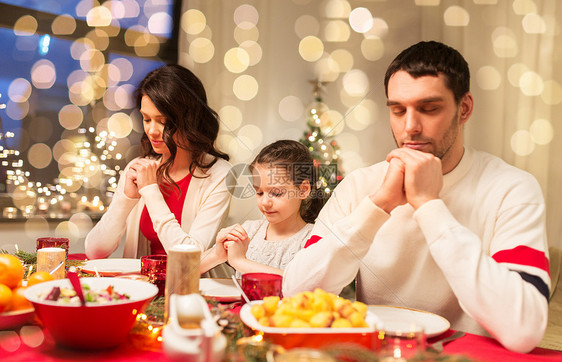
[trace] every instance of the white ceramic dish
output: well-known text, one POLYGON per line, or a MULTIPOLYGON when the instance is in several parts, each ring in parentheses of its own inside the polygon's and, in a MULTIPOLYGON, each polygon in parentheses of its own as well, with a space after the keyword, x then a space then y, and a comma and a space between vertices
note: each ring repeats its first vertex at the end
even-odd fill
POLYGON ((141 269, 140 259, 112 258, 106 259, 95 259, 86 261, 80 268, 82 272, 95 275, 97 271, 100 276, 107 277, 117 276, 126 273, 140 273, 141 269))
POLYGON ((366 348, 371 349, 375 348, 378 342, 376 336, 377 327, 382 324, 379 318, 369 310, 365 321, 369 324, 369 328, 287 328, 267 327, 259 324, 250 311, 253 304, 264 303, 260 300, 246 304, 241 308, 240 315, 242 322, 254 330, 258 331, 274 344, 280 345, 287 349, 296 348, 316 348, 343 343, 352 343, 364 346, 366 348))
POLYGON ((384 322, 391 322, 402 321, 423 326, 425 333, 428 338, 436 336, 446 331, 450 328, 450 324, 448 320, 438 315, 429 312, 413 309, 393 306, 373 305, 369 305, 367 309, 381 319, 384 327, 384 322))
POLYGON ((251 306, 255 304, 260 304, 264 302, 260 300, 258 301, 253 301, 242 306, 240 313, 241 320, 248 326, 253 329, 262 331, 266 333, 275 334, 288 334, 292 333, 299 334, 335 334, 358 333, 371 333, 375 331, 377 327, 381 325, 381 320, 373 312, 368 311, 365 321, 369 324, 369 328, 289 328, 267 327, 260 324, 251 313, 251 306))
POLYGON ((224 278, 202 278, 199 284, 200 294, 205 297, 213 298, 219 302, 233 302, 241 300, 241 293, 235 285, 232 279, 224 278))

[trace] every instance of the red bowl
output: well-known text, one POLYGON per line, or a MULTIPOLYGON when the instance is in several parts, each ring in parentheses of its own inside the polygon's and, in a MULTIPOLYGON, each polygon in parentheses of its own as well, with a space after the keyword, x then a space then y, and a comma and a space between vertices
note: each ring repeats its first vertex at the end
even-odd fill
POLYGON ((27 288, 24 295, 32 303, 39 318, 45 327, 46 331, 50 333, 57 344, 65 347, 94 350, 117 346, 125 341, 136 320, 137 314, 142 312, 147 305, 158 292, 158 288, 152 284, 143 281, 117 278, 81 278, 81 283, 89 285, 92 290, 106 289, 111 284, 116 292, 129 295, 131 300, 124 302, 117 302, 112 304, 98 305, 88 303, 86 306, 63 304, 59 302, 39 300, 39 295, 44 291, 49 291, 54 287, 72 288, 69 279, 62 279, 41 283, 27 288))

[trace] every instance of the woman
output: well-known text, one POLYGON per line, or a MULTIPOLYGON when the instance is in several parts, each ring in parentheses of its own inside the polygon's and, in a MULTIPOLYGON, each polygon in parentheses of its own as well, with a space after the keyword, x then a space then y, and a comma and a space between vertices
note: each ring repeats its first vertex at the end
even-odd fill
POLYGON ((203 252, 213 244, 216 234, 227 215, 231 197, 224 180, 230 168, 227 155, 216 149, 214 145, 219 129, 218 115, 207 104, 206 93, 200 80, 190 71, 180 65, 166 65, 149 73, 137 88, 137 105, 143 118, 144 134, 141 140, 142 155, 129 163, 122 174, 112 201, 107 211, 87 236, 85 242, 85 252, 89 259, 106 258, 116 250, 125 234, 123 257, 136 258, 149 254, 164 254, 173 245, 185 243, 197 245, 203 252))

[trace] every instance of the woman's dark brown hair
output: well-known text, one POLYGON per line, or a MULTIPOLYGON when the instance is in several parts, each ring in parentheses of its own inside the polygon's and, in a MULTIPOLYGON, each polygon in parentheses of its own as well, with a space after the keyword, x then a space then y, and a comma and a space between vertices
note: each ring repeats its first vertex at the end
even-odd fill
MULTIPOLYGON (((146 94, 166 119, 163 134, 163 140, 170 152, 170 158, 163 163, 157 170, 157 176, 159 184, 163 182, 177 186, 169 175, 169 169, 173 165, 177 152, 178 147, 190 151, 192 158, 189 170, 193 177, 197 177, 194 171, 198 168, 205 172, 216 163, 218 157, 229 161, 229 156, 215 148, 215 143, 219 129, 219 122, 217 113, 208 106, 206 93, 202 83, 191 71, 179 65, 172 64, 163 66, 150 72, 141 82, 136 91, 137 108, 140 109, 142 97, 146 94), (206 153, 216 157, 206 163, 205 157, 206 153), (175 134, 178 144, 173 140, 175 134)), ((142 157, 151 156, 157 158, 161 157, 153 149, 147 135, 143 134, 141 141, 142 157)))
POLYGON ((301 203, 300 210, 300 215, 305 222, 310 223, 314 223, 325 202, 325 195, 318 185, 317 171, 312 157, 307 147, 299 142, 292 140, 279 140, 263 148, 252 162, 251 168, 258 164, 270 167, 280 167, 285 168, 290 175, 292 181, 295 186, 299 187, 307 179, 311 187, 310 195, 301 203))

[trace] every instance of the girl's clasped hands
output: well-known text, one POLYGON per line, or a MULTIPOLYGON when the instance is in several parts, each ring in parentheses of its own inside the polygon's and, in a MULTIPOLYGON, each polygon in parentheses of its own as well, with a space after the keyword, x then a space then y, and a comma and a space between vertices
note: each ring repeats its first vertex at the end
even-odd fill
POLYGON ((216 257, 224 261, 228 261, 229 264, 235 268, 246 258, 246 254, 250 240, 246 231, 239 223, 229 228, 223 229, 218 233, 214 250, 216 257))

